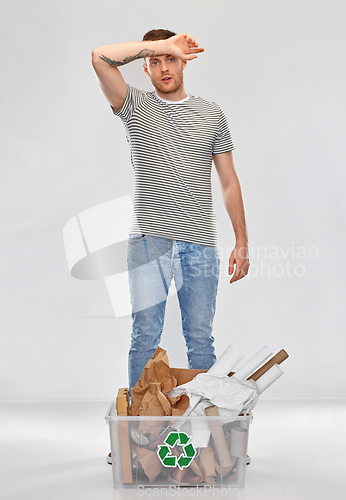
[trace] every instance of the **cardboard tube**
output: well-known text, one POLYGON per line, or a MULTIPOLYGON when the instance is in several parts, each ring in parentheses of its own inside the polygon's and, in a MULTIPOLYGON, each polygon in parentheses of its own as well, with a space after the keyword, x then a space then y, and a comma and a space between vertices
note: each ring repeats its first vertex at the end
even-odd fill
MULTIPOLYGON (((243 485, 245 480, 245 471, 246 467, 248 438, 248 429, 241 427, 235 427, 231 429, 230 451, 231 455, 236 461, 236 470, 237 468, 236 477, 237 483, 243 485)), ((230 480, 234 480, 236 478, 233 476, 230 480)))
POLYGON ((247 455, 248 433, 247 429, 241 427, 237 428, 236 427, 231 429, 230 452, 233 457, 246 457, 247 455))
POLYGON ((284 360, 288 358, 289 356, 286 351, 282 349, 266 363, 249 377, 248 378, 247 380, 251 379, 255 381, 256 381, 266 372, 273 366, 276 364, 281 364, 284 360))
MULTIPOLYGON (((235 462, 230 455, 228 446, 225 438, 223 429, 221 423, 217 421, 211 421, 210 424, 210 430, 212 435, 215 448, 215 453, 217 456, 223 475, 232 468, 235 462)), ((214 416, 218 416, 218 411, 215 405, 205 408, 206 415, 210 417, 214 416)))
POLYGON ((238 370, 234 374, 233 376, 241 380, 245 379, 252 373, 265 361, 272 355, 272 352, 265 346, 238 370))
POLYGON ((283 371, 281 370, 277 364, 275 364, 256 381, 258 389, 258 394, 260 395, 262 393, 271 385, 282 375, 283 375, 283 371))
POLYGON ((224 352, 220 357, 208 371, 207 373, 212 375, 219 376, 226 376, 241 360, 244 356, 234 347, 231 344, 224 352))

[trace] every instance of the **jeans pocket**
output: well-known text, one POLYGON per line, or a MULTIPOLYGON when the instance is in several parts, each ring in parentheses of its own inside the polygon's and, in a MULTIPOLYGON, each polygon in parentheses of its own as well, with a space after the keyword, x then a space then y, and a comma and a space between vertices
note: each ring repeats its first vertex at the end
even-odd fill
POLYGON ((140 241, 144 239, 145 235, 140 233, 136 233, 132 234, 129 234, 129 240, 134 241, 140 241))

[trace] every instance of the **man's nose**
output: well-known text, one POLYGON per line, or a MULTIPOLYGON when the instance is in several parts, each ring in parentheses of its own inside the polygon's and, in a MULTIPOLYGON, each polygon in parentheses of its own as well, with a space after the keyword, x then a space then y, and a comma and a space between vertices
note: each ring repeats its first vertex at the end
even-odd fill
POLYGON ((166 73, 168 69, 166 64, 164 61, 161 66, 161 69, 162 73, 166 73))

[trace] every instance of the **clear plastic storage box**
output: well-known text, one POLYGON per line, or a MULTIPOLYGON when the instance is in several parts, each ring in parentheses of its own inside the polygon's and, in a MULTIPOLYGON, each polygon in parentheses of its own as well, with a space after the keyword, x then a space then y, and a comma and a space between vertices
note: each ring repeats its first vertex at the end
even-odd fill
POLYGON ((113 483, 116 488, 132 488, 140 486, 158 487, 168 487, 172 485, 187 486, 202 486, 209 485, 227 487, 244 487, 249 427, 252 417, 251 413, 235 417, 216 416, 212 417, 178 417, 174 416, 164 417, 142 417, 118 416, 114 402, 107 413, 106 418, 109 427, 112 459, 113 483))

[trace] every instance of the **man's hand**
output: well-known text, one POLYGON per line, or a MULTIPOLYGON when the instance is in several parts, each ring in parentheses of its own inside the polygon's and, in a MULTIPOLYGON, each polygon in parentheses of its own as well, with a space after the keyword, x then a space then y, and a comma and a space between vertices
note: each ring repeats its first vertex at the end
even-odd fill
POLYGON ((247 275, 250 265, 247 245, 239 245, 237 244, 233 250, 230 257, 229 262, 229 275, 233 274, 230 284, 242 278, 247 275))
POLYGON ((187 60, 191 60, 197 58, 197 54, 203 52, 205 48, 199 48, 194 38, 190 37, 191 36, 187 33, 183 34, 179 34, 164 40, 164 42, 167 48, 167 54, 174 56, 184 61, 187 60))

